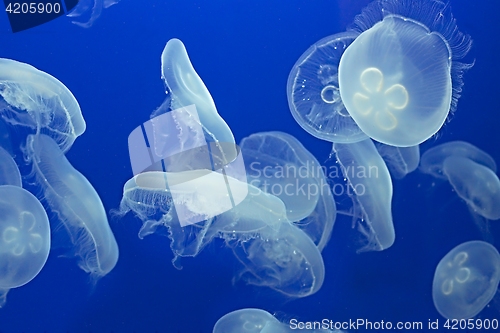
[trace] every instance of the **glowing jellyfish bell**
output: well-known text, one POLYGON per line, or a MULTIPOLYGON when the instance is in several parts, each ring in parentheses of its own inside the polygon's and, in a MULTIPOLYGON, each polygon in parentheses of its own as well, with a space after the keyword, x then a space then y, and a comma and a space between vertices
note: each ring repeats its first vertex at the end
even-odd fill
POLYGON ((287 85, 287 93, 289 106, 293 117, 302 128, 312 135, 320 139, 332 142, 344 143, 361 141, 367 138, 366 134, 361 131, 344 107, 339 91, 338 65, 343 53, 360 33, 351 31, 328 36, 315 43, 303 53, 290 72, 287 85))
POLYGON ((50 229, 47 215, 42 205, 32 194, 18 186, 4 185, 0 187, 0 308, 5 304, 8 291, 13 288, 19 287, 31 281, 41 271, 48 257, 50 246, 50 229))
POLYGON ((458 29, 448 6, 440 1, 426 0, 417 2, 389 0, 380 0, 369 5, 355 20, 354 30, 362 32, 344 52, 339 65, 339 83, 340 95, 346 108, 361 130, 375 140, 389 145, 403 147, 418 145, 434 135, 443 125, 449 113, 455 110, 463 83, 461 78, 464 70, 472 67, 455 61, 467 55, 472 43, 470 36, 462 34, 458 29))
POLYGON ((435 272, 432 289, 432 294, 435 307, 442 316, 449 319, 466 319, 471 318, 478 314, 492 299, 496 294, 500 278, 500 255, 496 248, 488 243, 481 241, 471 241, 460 244, 445 255, 438 265, 435 272))
POLYGON ((43 133, 52 137, 57 143, 63 152, 69 150, 75 139, 85 131, 86 124, 77 101, 69 89, 62 83, 54 77, 27 64, 8 59, 0 59, 0 113, 2 117, 8 124, 30 128, 38 134, 43 133))
POLYGON ((74 253, 79 257, 79 267, 97 279, 107 274, 113 269, 117 262, 119 253, 117 243, 109 226, 105 210, 99 196, 88 180, 71 165, 54 140, 48 136, 42 134, 41 136, 28 135, 25 154, 32 163, 32 173, 38 184, 42 187, 44 198, 51 210, 56 213, 68 232, 72 243, 75 247, 74 253))

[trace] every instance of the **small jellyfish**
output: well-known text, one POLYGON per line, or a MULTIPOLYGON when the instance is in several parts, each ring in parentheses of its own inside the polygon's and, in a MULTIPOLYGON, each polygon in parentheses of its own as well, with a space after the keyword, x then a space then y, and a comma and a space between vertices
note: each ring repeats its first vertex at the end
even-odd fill
POLYGON ((268 287, 289 297, 306 297, 315 293, 321 288, 324 280, 325 269, 323 259, 317 247, 306 233, 296 226, 288 222, 279 223, 279 230, 269 227, 261 229, 258 233, 243 235, 238 238, 227 238, 226 241, 239 261, 243 264, 244 268, 237 277, 252 285, 268 287))
POLYGON ((464 70, 472 66, 457 63, 456 60, 464 57, 471 47, 471 38, 459 31, 448 6, 440 1, 430 0, 418 1, 378 0, 371 4, 356 18, 354 30, 361 33, 343 53, 339 66, 339 83, 340 95, 347 110, 362 131, 375 140, 388 145, 403 147, 414 146, 423 142, 439 131, 447 118, 450 110, 454 112, 463 84, 461 78, 464 70))
POLYGON ((432 288, 432 294, 435 307, 442 316, 449 319, 467 319, 476 316, 494 297, 498 287, 500 278, 500 255, 494 246, 482 241, 471 241, 460 244, 447 253, 439 263, 436 268, 432 288))
POLYGON ((314 44, 298 59, 289 75, 287 86, 287 92, 289 107, 294 118, 301 127, 313 136, 326 141, 344 143, 361 141, 367 138, 366 134, 360 130, 345 108, 340 95, 339 88, 338 67, 340 59, 343 53, 359 34, 355 32, 344 32, 324 38, 314 44))
POLYGON ((496 163, 491 156, 470 143, 462 141, 453 141, 438 145, 426 151, 422 154, 419 169, 422 172, 430 175, 436 178, 444 180, 449 180, 443 171, 444 160, 451 156, 464 157, 469 159, 490 169, 496 173, 497 169, 496 163))
POLYGON ((81 16, 90 11, 90 16, 87 22, 72 21, 72 23, 84 28, 88 28, 92 26, 94 22, 101 14, 103 9, 107 8, 119 2, 121 0, 79 0, 77 5, 67 16, 72 18, 81 16))
POLYGON ((266 332, 281 333, 290 332, 286 325, 281 323, 273 316, 269 312, 259 309, 254 309, 250 308, 248 309, 242 309, 231 312, 225 315, 218 320, 214 326, 213 333, 262 333, 266 332))
POLYGON ((21 175, 18 167, 16 163, 12 157, 5 149, 0 146, 0 185, 10 185, 22 187, 22 182, 21 175))
POLYGON ((50 246, 50 229, 47 215, 42 205, 32 194, 18 186, 4 185, 0 187, 0 309, 5 303, 7 294, 10 289, 22 286, 32 280, 41 271, 48 257, 50 246))
POLYGON ((80 258, 79 267, 96 278, 104 276, 113 269, 118 259, 118 246, 109 225, 103 205, 97 193, 88 180, 69 163, 63 152, 52 138, 43 134, 38 136, 28 135, 25 151, 25 155, 29 157, 32 164, 32 173, 43 192, 43 197, 52 211, 58 215, 59 219, 67 230, 73 244, 77 248, 73 251, 80 258))
POLYGON ((392 177, 396 179, 402 179, 408 174, 412 172, 417 169, 420 161, 420 152, 419 145, 408 147, 397 147, 381 144, 376 144, 377 149, 379 153, 385 162, 390 172, 392 177))
POLYGON ((478 214, 489 220, 496 220, 500 219, 500 181, 498 177, 492 170, 465 157, 455 156, 450 156, 444 160, 443 167, 443 173, 444 173, 459 196, 464 200, 474 213, 478 214))
POLYGON ((85 131, 86 127, 79 105, 72 93, 66 86, 54 77, 27 64, 8 59, 0 59, 0 97, 0 114, 5 121, 11 125, 31 128, 36 134, 43 133, 49 135, 55 140, 63 152, 69 150, 75 139, 85 131))
POLYGON ((327 243, 334 225, 336 214, 336 206, 322 167, 315 157, 294 137, 282 132, 264 132, 253 134, 243 139, 240 144, 241 149, 244 159, 248 182, 266 192, 276 196, 282 200, 286 207, 288 220, 294 223, 308 234, 321 251, 327 243))
POLYGON ((385 163, 376 149, 374 143, 369 139, 356 143, 346 144, 334 143, 333 148, 344 175, 353 191, 353 200, 355 205, 359 205, 356 209, 360 209, 362 217, 358 228, 366 237, 368 242, 366 246, 357 251, 359 252, 368 251, 380 251, 389 248, 395 242, 395 233, 392 219, 391 206, 393 188, 391 178, 389 172, 385 163))
POLYGON ((295 319, 290 320, 289 324, 281 322, 268 312, 264 310, 252 308, 246 308, 230 312, 219 319, 214 326, 213 333, 291 333, 296 331, 305 329, 309 332, 314 333, 324 332, 325 333, 341 333, 344 331, 338 330, 330 330, 326 328, 320 328, 316 329, 312 328, 302 328, 299 322, 295 319))

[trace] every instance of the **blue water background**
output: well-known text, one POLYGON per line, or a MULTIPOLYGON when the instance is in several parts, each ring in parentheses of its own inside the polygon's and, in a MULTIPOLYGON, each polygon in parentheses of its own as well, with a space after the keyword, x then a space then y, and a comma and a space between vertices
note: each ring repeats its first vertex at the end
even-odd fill
MULTIPOLYGON (((64 17, 24 32, 11 34, 5 14, 0 14, 0 56, 28 63, 58 78, 73 92, 81 106, 88 128, 66 155, 71 163, 88 178, 100 195, 107 211, 119 206, 123 184, 132 176, 126 138, 133 129, 148 119, 151 112, 166 98, 160 72, 160 56, 167 40, 176 37, 184 42, 195 68, 212 94, 219 112, 231 128, 237 141, 255 132, 279 130, 295 135, 321 162, 327 161, 332 145, 309 135, 296 124, 289 112, 286 96, 286 83, 289 72, 297 59, 311 44, 328 35, 343 31, 368 1, 331 0, 327 1, 152 1, 124 0, 105 11, 90 29, 79 28, 64 17)), ((141 240, 136 237, 140 222, 130 214, 121 219, 109 219, 120 249, 118 265, 93 288, 87 275, 78 268, 74 259, 61 258, 52 252, 41 274, 28 284, 9 293, 6 306, 0 310, 0 332, 154 332, 209 333, 220 316, 239 308, 254 307, 265 309, 284 321, 294 318, 304 321, 328 319, 343 321, 364 318, 373 321, 422 321, 425 327, 429 319, 444 321, 434 308, 431 295, 431 285, 436 264, 450 249, 462 242, 482 238, 463 203, 446 183, 434 186, 431 178, 417 172, 394 184, 393 212, 397 242, 387 251, 357 254, 357 234, 348 218, 338 217, 330 243, 323 252, 327 272, 324 285, 316 295, 292 301, 266 288, 253 287, 231 280, 240 267, 231 252, 219 241, 210 244, 198 257, 182 259, 184 269, 176 270, 171 264, 172 255, 167 237, 154 235, 141 240)), ((422 145, 422 150, 452 140, 466 140, 489 153, 500 163, 499 66, 500 45, 499 2, 452 0, 452 8, 461 30, 473 36, 474 45, 466 61, 476 60, 475 66, 465 75, 465 86, 455 114, 436 137, 422 145)), ((479 318, 500 318, 499 302, 480 313, 479 318)), ((492 225, 492 233, 500 245, 500 227, 492 225)))

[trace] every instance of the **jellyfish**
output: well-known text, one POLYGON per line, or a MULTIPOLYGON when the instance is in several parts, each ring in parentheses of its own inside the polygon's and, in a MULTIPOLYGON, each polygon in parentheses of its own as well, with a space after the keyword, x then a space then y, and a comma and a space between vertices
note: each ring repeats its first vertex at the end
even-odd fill
POLYGON ((450 113, 455 110, 463 83, 462 76, 463 72, 472 66, 459 63, 455 60, 463 58, 471 48, 471 37, 460 32, 447 4, 435 0, 413 1, 377 0, 368 6, 355 20, 354 31, 361 33, 344 52, 339 63, 339 89, 341 98, 347 110, 362 131, 375 140, 385 144, 401 147, 415 146, 423 142, 439 131, 450 113))
POLYGON ((226 239, 237 259, 243 264, 244 268, 235 279, 242 279, 252 285, 268 287, 289 297, 297 298, 310 296, 320 289, 324 280, 324 262, 319 250, 306 233, 292 223, 281 223, 277 230, 270 227, 264 228, 253 235, 241 235, 244 237, 226 239))
POLYGON ((420 161, 420 152, 419 145, 415 146, 407 147, 397 147, 381 144, 376 144, 377 149, 379 153, 384 160, 389 170, 392 177, 396 179, 402 179, 408 174, 412 172, 417 169, 420 161))
POLYGON ((250 135, 241 141, 240 146, 244 159, 248 182, 266 192, 276 196, 282 200, 286 207, 288 220, 293 222, 308 234, 321 251, 326 245, 330 237, 334 225, 336 214, 336 206, 322 167, 315 157, 294 137, 282 132, 264 132, 250 135))
POLYGON ((222 117, 219 115, 214 102, 207 88, 193 67, 188 56, 185 46, 179 39, 172 39, 167 42, 162 54, 161 59, 162 80, 163 78, 166 88, 166 92, 169 97, 170 109, 173 110, 194 104, 207 137, 211 141, 229 143, 222 152, 225 161, 229 162, 235 159, 237 155, 233 133, 222 117))
POLYGON ((5 149, 0 146, 0 185, 11 185, 21 187, 22 183, 21 175, 18 167, 16 163, 12 157, 5 149))
POLYGON ((280 198, 287 208, 287 216, 290 221, 297 221, 309 216, 316 206, 320 193, 319 184, 317 180, 322 174, 319 162, 305 148, 297 139, 290 135, 282 132, 266 132, 253 134, 243 139, 240 144, 244 158, 249 183, 263 190, 280 198))
POLYGON ((10 289, 23 286, 37 276, 45 264, 48 257, 50 246, 50 230, 48 217, 42 205, 32 194, 20 187, 11 185, 1 185, 0 190, 0 308, 5 304, 7 294, 10 289))
POLYGON ((121 0, 79 0, 77 5, 67 16, 72 18, 81 16, 90 11, 91 11, 88 21, 84 22, 72 21, 72 23, 84 28, 90 28, 93 24, 96 19, 101 15, 103 9, 107 8, 119 2, 121 0))
POLYGON ((444 160, 443 167, 443 172, 447 177, 453 187, 459 196, 464 200, 474 213, 478 214, 489 220, 496 220, 500 219, 500 181, 497 175, 489 168, 465 157, 455 156, 450 156, 444 160))
POLYGON ((356 143, 346 144, 334 143, 333 148, 344 175, 353 191, 353 199, 354 203, 361 212, 361 222, 358 226, 360 231, 367 237, 367 244, 357 252, 370 251, 380 251, 389 248, 395 242, 395 235, 391 210, 392 192, 393 188, 389 172, 385 163, 377 151, 373 142, 369 139, 356 143))
POLYGON ((287 86, 287 92, 289 107, 294 118, 300 126, 310 134, 322 140, 344 143, 361 141, 367 138, 366 134, 360 130, 345 108, 339 93, 338 72, 339 61, 343 53, 359 34, 355 32, 345 32, 323 38, 311 46, 297 61, 289 75, 287 86))
POLYGON ((180 188, 174 188, 166 186, 167 178, 178 184, 187 179, 193 179, 192 173, 204 173, 204 177, 199 185, 207 188, 213 193, 224 193, 227 184, 220 182, 219 174, 213 171, 207 176, 204 170, 172 173, 156 172, 144 172, 132 178, 125 184, 119 210, 114 214, 123 215, 131 211, 144 223, 139 232, 140 239, 153 233, 166 234, 171 240, 171 248, 174 255, 173 263, 175 267, 180 269, 180 257, 194 257, 209 243, 216 237, 231 238, 243 238, 247 235, 253 235, 268 226, 277 229, 281 223, 287 221, 285 206, 279 198, 264 192, 250 184, 228 177, 230 186, 237 191, 248 193, 243 201, 233 208, 227 211, 223 210, 209 213, 206 209, 218 209, 204 206, 199 201, 196 186, 180 188), (181 209, 187 210, 191 209, 195 213, 206 213, 207 219, 195 224, 182 224, 178 214, 181 209), (174 191, 179 191, 184 194, 184 198, 176 204, 174 191))
POLYGON ((500 255, 496 248, 488 243, 481 241, 470 241, 461 244, 455 247, 442 258, 436 268, 432 288, 432 294, 435 307, 442 316, 449 319, 467 319, 476 316, 492 299, 495 295, 500 281, 500 255))
MULTIPOLYGON (((301 330, 303 329, 298 327, 301 326, 297 321, 292 319, 288 325, 286 323, 282 323, 268 312, 264 310, 253 308, 246 308, 230 312, 219 319, 214 326, 213 333, 291 333, 298 329, 301 330)), ((311 332, 341 333, 344 331, 338 330, 330 330, 323 326, 329 326, 323 324, 319 329, 310 328, 304 328, 311 332)))
POLYGON ((62 83, 54 77, 27 64, 8 59, 0 59, 0 115, 9 125, 20 126, 33 130, 35 134, 43 133, 52 137, 57 143, 63 152, 69 150, 75 139, 85 131, 86 125, 77 101, 69 89, 62 83))
POLYGON ((451 157, 449 156, 463 157, 467 158, 492 170, 493 172, 497 171, 496 163, 491 156, 470 143, 462 141, 453 141, 438 145, 428 150, 422 154, 419 169, 422 172, 430 175, 438 179, 449 180, 443 171, 443 164, 446 158, 451 157))
POLYGON ((63 152, 51 137, 42 134, 38 136, 32 135, 28 136, 24 153, 32 164, 32 174, 43 191, 43 197, 50 208, 57 215, 67 231, 75 248, 75 253, 79 258, 79 267, 89 274, 94 278, 102 277, 112 270, 118 259, 118 246, 109 225, 103 205, 95 190, 85 177, 72 166, 66 158, 63 152))

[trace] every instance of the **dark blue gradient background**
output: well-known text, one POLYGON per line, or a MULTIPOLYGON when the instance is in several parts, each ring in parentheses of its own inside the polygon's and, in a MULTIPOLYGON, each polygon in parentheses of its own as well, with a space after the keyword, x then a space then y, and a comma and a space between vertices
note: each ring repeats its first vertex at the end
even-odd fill
MULTIPOLYGON (((99 193, 107 211, 119 206, 123 184, 132 176, 126 139, 133 129, 148 119, 151 112, 163 102, 165 96, 160 70, 160 56, 167 40, 175 37, 183 40, 195 68, 212 94, 220 114, 232 129, 237 141, 255 132, 277 130, 293 134, 322 162, 327 161, 332 145, 311 137, 295 123, 289 111, 286 96, 287 77, 294 63, 311 44, 328 35, 343 31, 366 4, 367 0, 213 1, 165 0, 159 1, 124 0, 106 10, 89 30, 71 24, 70 18, 62 17, 41 26, 14 35, 10 31, 5 13, 0 13, 0 56, 28 63, 58 78, 73 92, 80 104, 87 123, 87 131, 77 140, 67 156, 71 163, 89 179, 99 193)), ((219 241, 213 242, 197 257, 183 259, 184 269, 176 270, 171 264, 172 255, 167 237, 152 235, 141 241, 136 237, 140 222, 131 215, 118 219, 109 218, 120 248, 120 257, 116 268, 93 287, 87 275, 77 267, 74 259, 61 258, 53 251, 40 275, 28 284, 9 293, 6 306, 0 310, 0 332, 133 332, 210 333, 218 318, 236 309, 254 307, 265 309, 284 321, 294 318, 304 321, 331 319, 336 321, 363 318, 373 321, 413 321, 444 320, 434 308, 431 292, 434 269, 441 258, 452 248, 462 242, 482 238, 465 207, 448 184, 434 186, 431 178, 417 172, 394 184, 393 212, 396 234, 395 245, 383 252, 357 254, 356 231, 351 228, 351 220, 342 216, 337 219, 332 238, 323 252, 327 275, 322 289, 316 295, 296 300, 287 299, 268 289, 249 286, 231 280, 239 267, 231 252, 219 241)), ((473 143, 500 161, 500 84, 500 48, 498 15, 500 4, 495 1, 452 0, 452 8, 461 30, 473 36, 474 45, 466 61, 477 61, 466 75, 463 95, 451 122, 445 125, 437 136, 422 145, 422 150, 452 140, 463 140, 473 143)), ((500 302, 494 302, 478 318, 500 318, 500 302)), ((497 222, 490 231, 499 243, 500 229, 497 222)))

